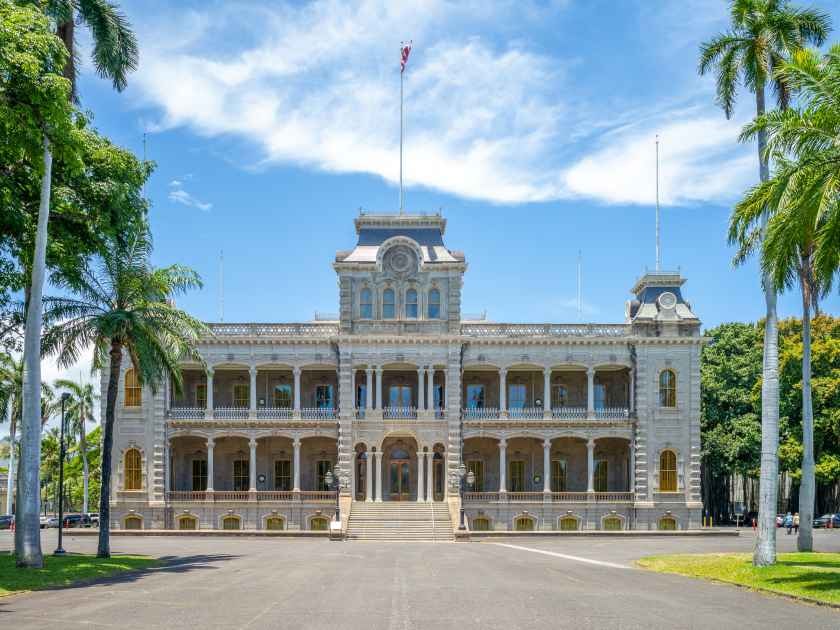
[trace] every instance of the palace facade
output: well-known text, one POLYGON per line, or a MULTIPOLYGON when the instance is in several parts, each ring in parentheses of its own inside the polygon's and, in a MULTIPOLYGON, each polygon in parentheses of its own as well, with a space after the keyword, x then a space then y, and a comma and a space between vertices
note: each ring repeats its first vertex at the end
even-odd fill
MULTIPOLYGON (((441 215, 361 215, 355 221, 357 245, 336 254, 333 265, 338 277, 339 316, 310 323, 210 323, 211 334, 199 344, 200 362, 184 362, 182 392, 166 384, 155 393, 139 385, 129 362, 121 377, 113 455, 112 528, 325 530, 340 503, 343 529, 353 535, 354 516, 391 502, 430 504, 455 529, 462 500, 469 530, 689 529, 701 527, 700 470, 700 322, 680 291, 685 280, 676 272, 647 272, 636 282, 622 324, 519 324, 469 320, 460 313, 465 255, 444 245, 446 221, 441 215)), ((388 510, 372 513, 387 521, 388 510)))

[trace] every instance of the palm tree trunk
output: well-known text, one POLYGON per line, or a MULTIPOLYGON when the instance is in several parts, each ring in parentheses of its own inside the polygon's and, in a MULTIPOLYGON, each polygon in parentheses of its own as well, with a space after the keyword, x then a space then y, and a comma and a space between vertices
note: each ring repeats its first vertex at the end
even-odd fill
POLYGON ((99 535, 97 557, 104 558, 110 557, 110 545, 109 541, 110 527, 110 514, 109 507, 110 499, 112 459, 111 454, 113 443, 113 430, 115 418, 115 412, 122 355, 122 345, 117 341, 112 341, 110 353, 110 366, 106 405, 105 421, 102 430, 103 435, 101 457, 100 520, 99 535))
POLYGON ((85 424, 86 416, 84 407, 81 407, 80 434, 80 439, 79 446, 81 454, 83 466, 83 500, 82 513, 88 514, 89 470, 87 454, 85 424))
POLYGON ((16 450, 15 446, 16 430, 16 420, 14 416, 14 411, 11 396, 10 398, 7 411, 10 428, 10 448, 8 470, 7 487, 6 504, 4 513, 8 515, 12 513, 15 467, 15 462, 16 450))
POLYGON ((18 490, 20 519, 15 525, 20 534, 16 541, 16 564, 22 567, 42 568, 43 562, 40 539, 39 495, 40 491, 39 476, 41 436, 41 372, 40 367, 42 316, 42 297, 45 275, 47 228, 50 206, 52 157, 49 139, 45 134, 43 155, 44 163, 35 248, 33 259, 30 302, 26 317, 24 351, 23 394, 23 406, 21 436, 20 483, 18 490))
MULTIPOLYGON (((766 308, 763 355, 762 401, 762 435, 759 498, 758 539, 755 547, 753 560, 754 566, 768 566, 776 563, 776 534, 775 517, 777 506, 778 482, 779 408, 778 373, 778 328, 776 306, 776 292, 769 274, 763 272, 762 279, 766 308)), ((758 136, 760 178, 763 183, 769 179, 769 168, 766 153, 767 134, 765 130, 760 130, 758 136)), ((756 101, 757 117, 765 113, 765 92, 763 83, 756 88, 756 101)), ((762 227, 762 234, 766 233, 767 219, 765 215, 762 227)))
POLYGON ((800 527, 797 540, 797 550, 810 553, 813 549, 812 525, 815 495, 815 469, 813 435, 813 415, 811 377, 811 322, 810 311, 812 304, 812 288, 810 274, 810 255, 806 252, 802 257, 800 280, 803 306, 802 335, 803 346, 802 369, 802 442, 803 448, 802 471, 799 500, 800 527))

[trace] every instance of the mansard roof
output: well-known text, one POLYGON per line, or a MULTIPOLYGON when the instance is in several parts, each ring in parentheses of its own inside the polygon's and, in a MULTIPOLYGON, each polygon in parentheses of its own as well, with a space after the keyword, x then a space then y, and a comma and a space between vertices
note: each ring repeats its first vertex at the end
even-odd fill
POLYGON ((433 215, 417 214, 361 214, 355 221, 358 240, 354 250, 338 252, 336 256, 336 262, 359 263, 376 263, 381 247, 390 240, 396 237, 402 237, 410 239, 416 243, 423 257, 423 263, 442 263, 463 262, 464 258, 462 253, 449 250, 443 242, 446 220, 438 214, 433 215))

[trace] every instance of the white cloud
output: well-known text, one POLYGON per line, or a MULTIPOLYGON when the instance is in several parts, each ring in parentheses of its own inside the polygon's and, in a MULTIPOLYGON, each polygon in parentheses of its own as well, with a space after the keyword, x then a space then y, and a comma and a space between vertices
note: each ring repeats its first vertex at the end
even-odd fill
MULTIPOLYGON (((619 126, 631 113, 617 114, 609 102, 581 101, 575 86, 592 78, 580 59, 554 57, 518 37, 536 22, 564 9, 565 3, 484 3, 435 0, 383 3, 370 0, 350 4, 332 0, 321 0, 301 6, 210 3, 205 9, 161 16, 166 24, 142 25, 156 44, 145 46, 141 66, 129 89, 161 112, 156 129, 186 127, 203 136, 242 138, 261 149, 265 163, 293 163, 332 172, 375 174, 394 184, 399 180, 399 84, 397 40, 410 32, 415 42, 405 82, 406 135, 404 171, 407 186, 424 186, 470 198, 516 203, 588 196, 606 202, 650 203, 653 187, 646 151, 652 156, 653 124, 630 130, 619 126)), ((730 155, 738 127, 716 121, 710 105, 704 110, 677 110, 659 120, 663 141, 669 141, 668 196, 674 201, 717 199, 730 193, 742 164, 730 155), (737 172, 720 175, 721 156, 726 164, 738 166, 737 172)), ((210 207, 174 184, 170 200, 206 210, 210 207)), ((653 104, 640 118, 661 114, 653 104)))
POLYGON ((203 202, 183 189, 177 188, 169 192, 168 197, 171 201, 190 207, 194 207, 204 211, 208 211, 212 208, 212 204, 207 202, 203 202))

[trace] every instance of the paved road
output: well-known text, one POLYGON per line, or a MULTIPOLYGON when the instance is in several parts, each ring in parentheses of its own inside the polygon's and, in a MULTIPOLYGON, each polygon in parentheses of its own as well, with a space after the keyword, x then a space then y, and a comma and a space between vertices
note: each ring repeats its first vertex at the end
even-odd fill
MULTIPOLYGON (((114 551, 178 557, 170 566, 89 586, 47 591, 0 599, 0 622, 7 628, 81 627, 230 628, 317 628, 342 629, 479 628, 704 628, 840 628, 840 611, 676 576, 660 575, 629 567, 635 558, 654 553, 750 550, 752 535, 734 539, 507 539, 486 543, 333 543, 323 540, 184 538, 114 538, 114 551)), ((815 542, 822 550, 840 550, 840 532, 819 532, 815 542)), ((91 552, 95 546, 94 538, 69 536, 64 544, 68 550, 91 552)), ((0 549, 9 549, 12 537, 0 532, 0 549)), ((793 540, 780 535, 780 548, 792 549, 793 540)), ((48 532, 44 548, 53 549, 55 532, 48 532)))

